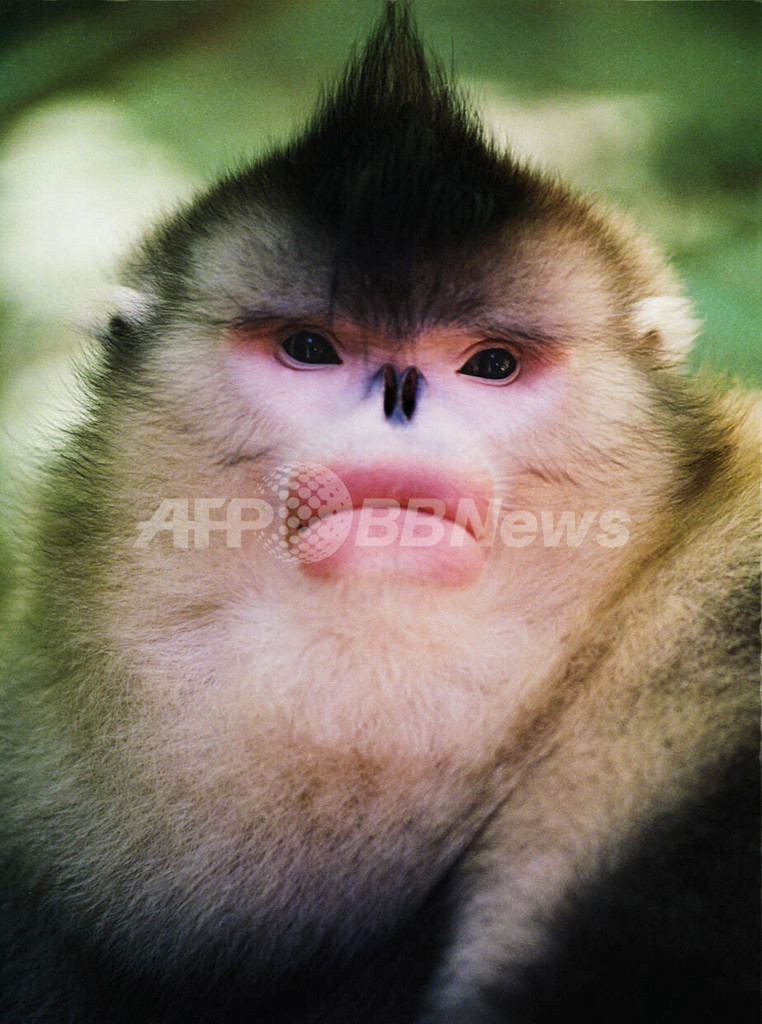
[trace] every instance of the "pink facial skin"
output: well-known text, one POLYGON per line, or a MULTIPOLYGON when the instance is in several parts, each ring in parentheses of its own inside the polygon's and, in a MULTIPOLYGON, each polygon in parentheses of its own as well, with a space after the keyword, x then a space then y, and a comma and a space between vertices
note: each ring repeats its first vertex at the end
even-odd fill
POLYGON ((376 575, 448 586, 465 586, 476 581, 481 573, 489 546, 485 539, 488 534, 489 503, 493 489, 483 480, 463 474, 412 465, 399 466, 378 464, 369 466, 344 465, 330 467, 342 480, 351 497, 351 509, 338 509, 333 515, 350 517, 348 533, 342 544, 325 558, 303 564, 302 569, 312 576, 325 579, 355 575, 376 575))

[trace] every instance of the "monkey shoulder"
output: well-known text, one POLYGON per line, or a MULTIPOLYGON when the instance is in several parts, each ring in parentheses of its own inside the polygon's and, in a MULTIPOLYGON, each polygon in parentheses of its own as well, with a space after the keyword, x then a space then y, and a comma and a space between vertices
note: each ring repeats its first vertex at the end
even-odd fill
POLYGON ((459 1002, 469 1010, 465 1018, 459 1010, 430 1018, 438 1023, 467 1019, 477 1024, 528 1022, 546 1024, 576 1013, 589 1022, 690 1022, 695 1020, 757 1022, 760 1002, 758 897, 759 889, 759 776, 752 750, 739 751, 707 787, 680 806, 661 813, 631 835, 622 848, 570 882, 560 898, 544 914, 542 942, 532 953, 512 957, 495 940, 490 969, 459 1002))

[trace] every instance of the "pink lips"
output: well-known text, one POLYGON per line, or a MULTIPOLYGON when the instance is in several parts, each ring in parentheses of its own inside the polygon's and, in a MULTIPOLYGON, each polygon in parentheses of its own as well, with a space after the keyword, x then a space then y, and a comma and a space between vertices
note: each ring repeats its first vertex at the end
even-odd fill
POLYGON ((481 572, 488 545, 483 542, 487 527, 492 487, 485 479, 466 473, 440 471, 427 466, 378 464, 370 466, 347 464, 329 467, 341 480, 349 494, 351 507, 346 502, 335 510, 335 516, 349 517, 344 542, 325 558, 303 565, 306 572, 322 578, 352 575, 380 575, 448 586, 459 586, 474 582, 481 572))

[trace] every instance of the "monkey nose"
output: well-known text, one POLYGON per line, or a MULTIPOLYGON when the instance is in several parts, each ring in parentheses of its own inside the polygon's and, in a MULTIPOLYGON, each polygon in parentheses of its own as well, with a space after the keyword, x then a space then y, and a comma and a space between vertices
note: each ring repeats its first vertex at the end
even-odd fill
POLYGON ((381 371, 384 393, 384 414, 389 421, 409 422, 415 413, 418 397, 423 380, 423 376, 415 366, 408 366, 399 376, 396 369, 392 364, 385 364, 381 371))

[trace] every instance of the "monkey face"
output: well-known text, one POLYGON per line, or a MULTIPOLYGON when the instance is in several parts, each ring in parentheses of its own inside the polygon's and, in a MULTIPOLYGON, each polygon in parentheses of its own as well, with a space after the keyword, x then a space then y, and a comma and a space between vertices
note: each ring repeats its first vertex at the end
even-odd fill
MULTIPOLYGON (((576 325, 569 297, 592 277, 573 263, 536 274, 535 293, 558 292, 561 308, 538 315, 539 302, 527 286, 523 306, 510 274, 521 280, 535 254, 527 241, 520 256, 502 253, 503 279, 484 273, 481 304, 465 323, 433 317, 403 324, 353 319, 346 309, 329 310, 329 293, 309 300, 307 279, 295 275, 276 312, 247 313, 245 308, 263 307, 266 295, 253 296, 242 267, 227 282, 237 299, 200 322, 181 321, 156 349, 148 380, 163 374, 160 393, 145 420, 148 448, 159 456, 152 482, 164 491, 145 492, 142 521, 150 520, 164 494, 186 495, 197 507, 184 546, 209 548, 230 572, 263 572, 283 585, 306 575, 317 585, 335 583, 456 589, 524 586, 546 596, 552 589, 562 602, 567 566, 574 560, 592 574, 617 567, 620 545, 605 521, 611 514, 630 520, 647 502, 657 470, 633 457, 628 471, 604 472, 616 437, 618 459, 637 439, 640 411, 621 382, 636 369, 576 325), (305 465, 338 480, 334 493, 300 495, 288 480, 305 465), (214 500, 217 523, 205 529, 198 521, 200 501, 214 500), (269 514, 240 516, 241 503, 266 502, 269 514), (231 500, 237 517, 231 551, 231 500), (616 368, 617 388, 605 383, 616 368)), ((616 307, 600 287, 586 299, 601 321, 616 307)), ((203 553, 195 562, 201 573, 212 569, 203 553)))
POLYGON ((473 398, 484 391, 494 425, 499 427, 500 404, 497 392, 519 381, 519 362, 505 341, 483 339, 454 328, 423 331, 402 343, 386 337, 383 331, 344 321, 312 328, 277 322, 250 323, 230 332, 228 366, 241 391, 242 399, 269 406, 274 417, 280 412, 284 436, 301 439, 298 458, 326 466, 340 478, 349 496, 323 509, 322 521, 317 525, 316 542, 343 517, 342 542, 321 559, 303 559, 304 568, 318 577, 376 574, 451 586, 468 584, 479 577, 490 546, 495 498, 487 431, 478 427, 473 398))

